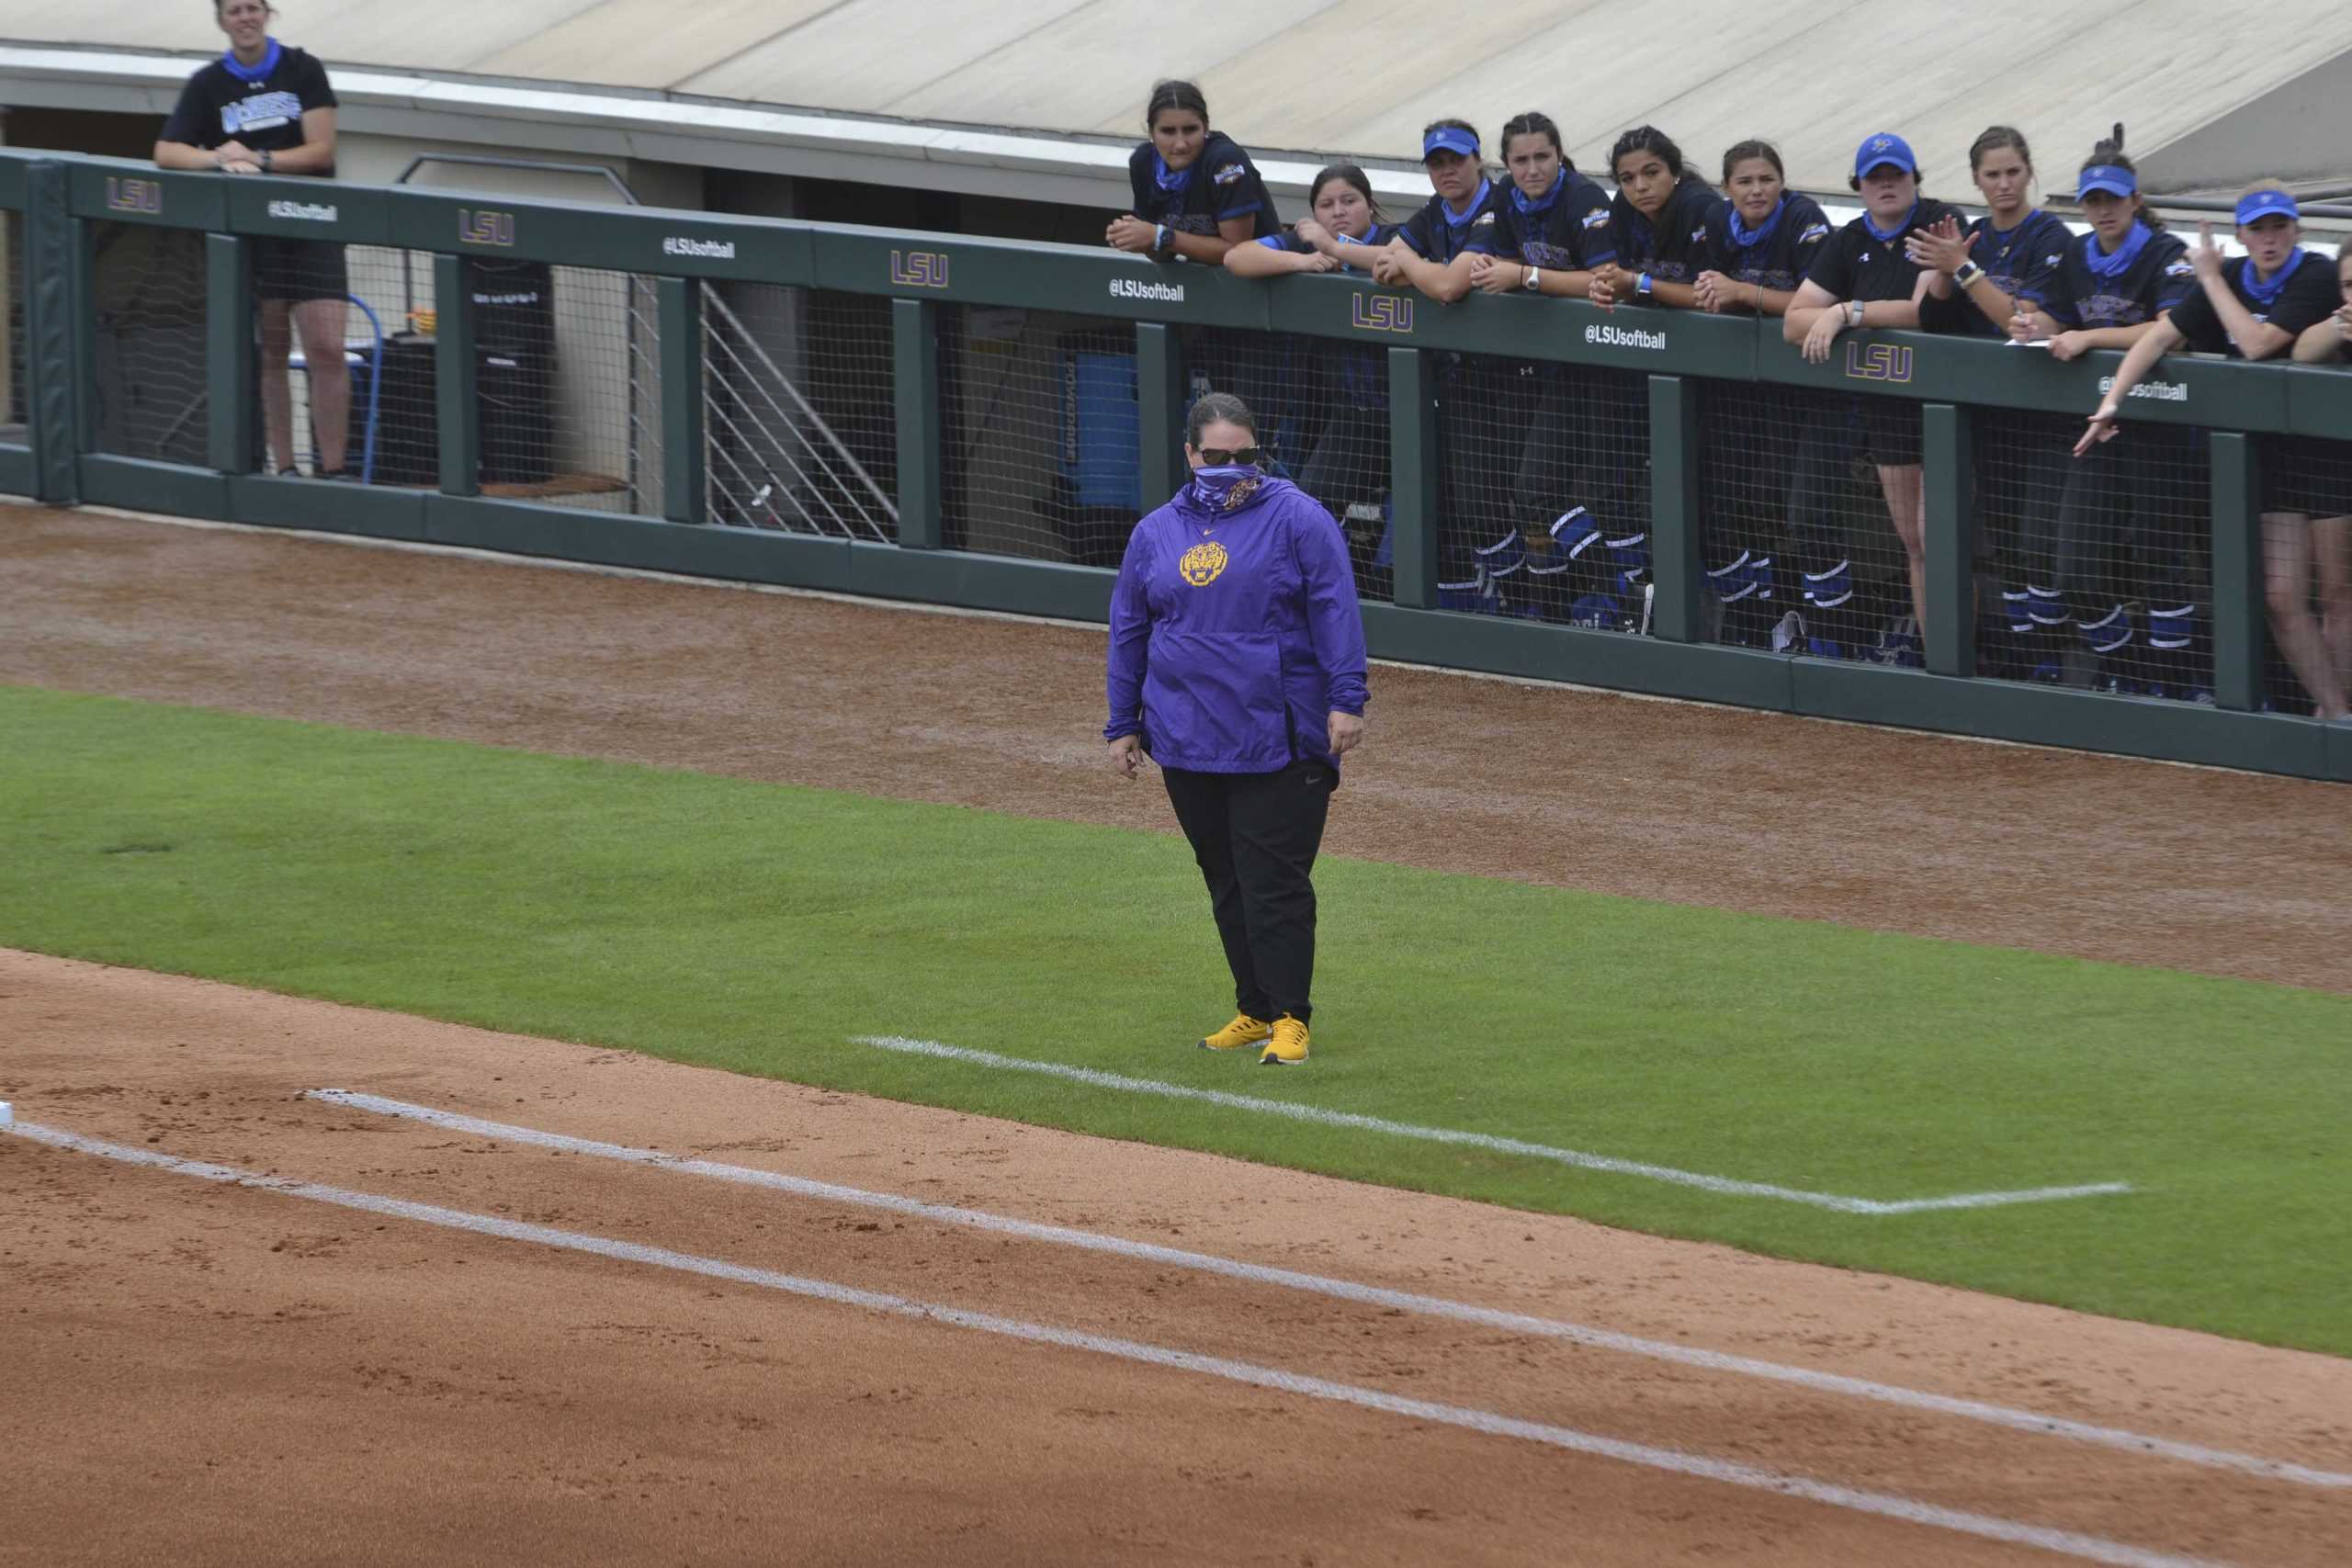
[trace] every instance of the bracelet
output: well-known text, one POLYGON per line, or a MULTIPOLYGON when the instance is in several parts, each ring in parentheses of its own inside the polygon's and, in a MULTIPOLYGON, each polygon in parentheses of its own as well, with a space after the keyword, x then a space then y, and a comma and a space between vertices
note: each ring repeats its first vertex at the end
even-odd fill
POLYGON ((1526 291, 1540 292, 1540 268, 1531 265, 1526 270, 1521 286, 1526 291))
POLYGON ((1635 295, 1645 297, 1651 295, 1653 279, 1651 274, 1645 271, 1638 275, 1635 287, 1635 295))
POLYGON ((264 150, 261 153, 261 162, 260 166, 263 173, 267 174, 271 172, 274 166, 274 152, 270 150, 264 150))
POLYGON ((1154 251, 1163 251, 1169 248, 1170 238, 1169 226, 1163 222, 1155 226, 1153 247, 1154 251))

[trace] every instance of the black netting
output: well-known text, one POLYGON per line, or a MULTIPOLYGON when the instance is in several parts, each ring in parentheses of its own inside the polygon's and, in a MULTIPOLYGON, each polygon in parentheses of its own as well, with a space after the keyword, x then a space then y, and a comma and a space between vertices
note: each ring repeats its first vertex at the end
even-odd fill
POLYGON ((209 462, 209 404, 206 376, 206 264, 203 234, 189 231, 96 220, 85 226, 93 247, 97 409, 93 447, 100 453, 199 466, 209 462))
POLYGON ((704 292, 707 484, 709 516, 714 523, 883 541, 896 539, 897 472, 891 306, 886 298, 761 284, 709 284, 704 292))
POLYGON ((1360 597, 1385 602, 1394 595, 1388 526, 1391 509, 1391 454, 1385 350, 1299 334, 1187 328, 1180 335, 1186 373, 1186 405, 1213 390, 1241 396, 1260 420, 1259 440, 1276 470, 1316 497, 1340 523, 1347 538, 1360 597))
POLYGON ((1977 519, 1983 548, 1979 577, 1980 674, 2182 700, 2211 699, 2210 454, 2202 431, 2131 421, 2118 437, 2077 459, 2071 451, 2086 427, 2080 416, 1991 409, 1975 411, 1977 519))
POLYGON ((2264 439, 2263 554, 2268 658, 2266 699, 2278 712, 2343 714, 2352 694, 2352 442, 2303 437, 2267 437, 2264 439))
POLYGON ((438 484, 432 259, 429 254, 322 242, 255 238, 253 246, 253 306, 256 353, 254 436, 256 470, 266 474, 341 475, 376 484, 428 487, 438 484))
POLYGON ((27 379, 24 222, 22 213, 11 211, 5 215, 5 231, 0 240, 0 299, 5 299, 5 311, 0 311, 0 332, 6 333, 6 393, 0 395, 0 444, 23 445, 28 441, 29 389, 27 379))
POLYGON ((1917 507, 1920 493, 1918 405, 1900 400, 1708 380, 1700 384, 1702 558, 1718 638, 1729 643, 1817 656, 1915 666, 1921 661, 1906 552, 1894 528, 1895 503, 1917 507))
POLYGON ((568 504, 594 510, 658 516, 662 510, 658 317, 654 279, 641 275, 524 262, 497 263, 470 259, 468 265, 474 303, 481 422, 480 484, 483 495, 568 504))
POLYGON ((1133 324, 1055 311, 958 305, 941 310, 939 344, 944 442, 944 538, 948 547, 1115 568, 1141 511, 1166 500, 1139 494, 1140 452, 1133 324))
POLYGON ((1645 631, 1648 620, 1651 502, 1646 380, 1628 371, 1442 353, 1431 357, 1437 384, 1439 607, 1613 630, 1645 631))

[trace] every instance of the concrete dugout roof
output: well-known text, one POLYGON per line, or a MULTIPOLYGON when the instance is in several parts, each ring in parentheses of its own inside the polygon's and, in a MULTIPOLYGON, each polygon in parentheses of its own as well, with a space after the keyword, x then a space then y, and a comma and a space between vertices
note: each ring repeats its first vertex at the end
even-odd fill
MULTIPOLYGON (((998 152, 1041 172, 1058 162, 1091 186, 1119 174, 1104 145, 1133 139, 1153 78, 1189 75, 1205 89, 1218 126, 1271 161, 1312 165, 1335 152, 1410 165, 1422 123, 1445 113, 1469 118, 1489 136, 1510 113, 1541 107, 1558 120, 1580 166, 1598 169, 1618 131, 1644 122, 1660 125, 1709 173, 1723 146, 1753 134, 1777 141, 1799 186, 1841 190, 1860 137, 1893 129, 1918 149, 1931 192, 1966 195, 1965 147, 1988 122, 2018 124, 2035 141, 2051 189, 2070 189, 2075 164, 2120 118, 2152 188, 2227 186, 2262 173, 2307 181, 2352 175, 2352 108, 2312 81, 2352 51, 2352 8, 2338 0, 2274 0, 2253 27, 2205 0, 1980 0, 1964 9, 1919 0, 1706 0, 1634 9, 1593 0, 1504 0, 1434 11, 1422 0, 1268 0, 1170 27, 1163 0, 281 0, 277 36, 317 52, 339 72, 415 79, 398 95, 414 109, 440 101, 514 117, 560 118, 601 96, 632 99, 621 118, 707 129, 742 141, 760 132, 730 106, 791 118, 846 117, 967 136, 948 161, 984 164, 998 152)), ((0 0, 0 37, 28 46, 83 45, 81 72, 111 55, 215 51, 221 40, 197 0, 0 0)), ((938 158, 938 139, 867 136, 874 156, 938 158)), ((0 50, 0 93, 13 89, 43 50, 0 50)), ((1425 193, 1409 166, 1383 186, 1425 193)), ((161 78, 125 78, 153 94, 161 78)))

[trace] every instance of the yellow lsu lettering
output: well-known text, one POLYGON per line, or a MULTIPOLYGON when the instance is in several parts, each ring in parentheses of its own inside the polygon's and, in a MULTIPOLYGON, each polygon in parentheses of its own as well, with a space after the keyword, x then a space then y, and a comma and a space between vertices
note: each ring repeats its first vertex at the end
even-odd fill
POLYGON ((1897 384, 1908 383, 1913 378, 1914 353, 1913 348, 1888 344, 1863 344, 1849 342, 1846 353, 1844 372, 1847 378, 1897 384))
POLYGON ((513 213, 460 209, 458 214, 458 237, 462 243, 507 248, 515 244, 515 221, 513 213))
POLYGON ((889 276, 893 284, 908 288, 944 288, 949 286, 949 257, 945 254, 916 251, 903 252, 893 250, 890 254, 889 276))
POLYGON ((164 188, 160 182, 147 179, 110 176, 106 181, 107 207, 110 211, 159 215, 164 211, 164 188))
POLYGON ((1389 333, 1410 333, 1414 323, 1414 301, 1398 296, 1358 293, 1351 299, 1351 324, 1358 329, 1389 333))

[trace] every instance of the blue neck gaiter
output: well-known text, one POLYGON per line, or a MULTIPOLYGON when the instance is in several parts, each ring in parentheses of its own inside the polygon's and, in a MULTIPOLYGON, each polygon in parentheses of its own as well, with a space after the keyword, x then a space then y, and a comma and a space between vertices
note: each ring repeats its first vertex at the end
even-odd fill
POLYGON ((1882 231, 1867 209, 1862 213, 1862 220, 1869 233, 1881 243, 1890 243, 1897 239, 1910 227, 1917 213, 1917 205, 1916 200, 1901 220, 1891 229, 1882 231))
POLYGON ((2135 220, 2126 236, 2112 253, 2102 253, 2098 234, 2086 236, 2084 255, 2088 269, 2095 276, 2109 280, 2120 277, 2130 270, 2153 237, 2153 232, 2144 222, 2135 220))
POLYGON ((2274 304, 2288 282, 2305 259, 2308 253, 2299 246, 2291 252, 2267 282, 2259 280, 2251 256, 2241 259, 2240 287, 2253 301, 2267 310, 2274 304))
POLYGON ((248 85, 266 79, 280 65, 283 51, 278 41, 271 37, 262 61, 254 65, 248 66, 240 62, 232 51, 224 52, 220 62, 232 76, 248 85))
POLYGON ((1787 197, 1782 195, 1766 220, 1751 231, 1743 222, 1736 206, 1726 209, 1727 231, 1735 245, 1743 250, 1755 250, 1768 243, 1783 218, 1787 208, 1787 197))
POLYGON ((1154 152, 1156 184, 1160 190, 1173 193, 1186 190, 1199 161, 1181 171, 1172 171, 1159 153, 1154 152))
POLYGON ((1511 198, 1515 210, 1523 215, 1532 215, 1547 210, 1556 200, 1564 188, 1568 171, 1563 164, 1552 185, 1542 197, 1531 198, 1514 183, 1511 188, 1511 198))

